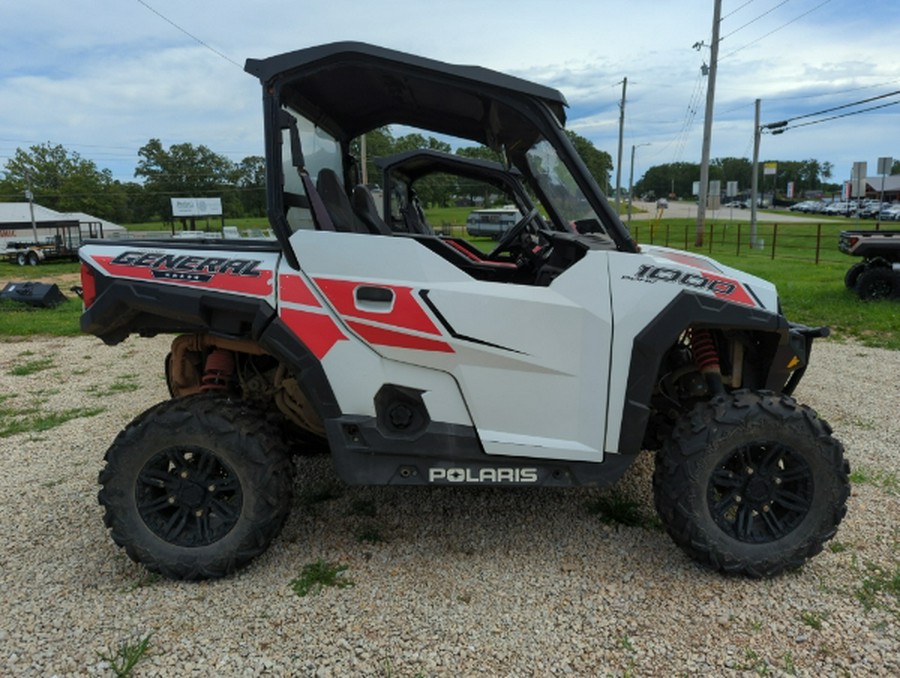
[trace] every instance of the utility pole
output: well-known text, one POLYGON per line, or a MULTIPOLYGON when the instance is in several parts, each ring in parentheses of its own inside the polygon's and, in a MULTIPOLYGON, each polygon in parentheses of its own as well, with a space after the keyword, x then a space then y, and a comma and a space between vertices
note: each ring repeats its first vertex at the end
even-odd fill
POLYGON ((760 99, 755 99, 755 106, 754 139, 752 166, 751 191, 750 243, 751 249, 756 247, 757 237, 757 213, 758 191, 758 166, 759 150, 761 137, 760 114, 760 99))
POLYGON ((30 215, 33 237, 33 241, 36 246, 38 243, 38 236, 36 226, 36 222, 34 214, 33 193, 31 185, 30 172, 26 168, 25 174, 27 189, 26 187, 25 195, 29 202, 30 215))
POLYGON ((627 217, 627 227, 630 233, 632 209, 633 195, 633 181, 634 167, 635 151, 636 147, 650 145, 650 142, 631 146, 631 156, 629 180, 628 198, 627 217))
POLYGON ((616 213, 619 213, 621 178, 621 173, 623 149, 623 138, 625 109, 627 82, 627 76, 622 80, 622 96, 620 104, 619 130, 618 147, 618 154, 616 172, 616 190, 615 203, 616 213))
POLYGON ((714 0, 714 13, 712 31, 712 38, 705 114, 701 164, 699 196, 695 246, 701 246, 703 241, 706 205, 708 194, 709 172, 709 162, 713 116, 719 37, 719 32, 721 17, 721 0, 714 0))

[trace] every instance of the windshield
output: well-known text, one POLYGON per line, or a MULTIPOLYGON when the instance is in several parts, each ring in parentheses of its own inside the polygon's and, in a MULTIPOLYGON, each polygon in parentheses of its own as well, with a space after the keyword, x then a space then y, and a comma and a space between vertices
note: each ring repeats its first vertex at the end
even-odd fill
POLYGON ((591 232, 602 231, 601 221, 560 156, 548 140, 543 139, 530 148, 526 154, 528 166, 541 191, 561 219, 581 232, 591 232))

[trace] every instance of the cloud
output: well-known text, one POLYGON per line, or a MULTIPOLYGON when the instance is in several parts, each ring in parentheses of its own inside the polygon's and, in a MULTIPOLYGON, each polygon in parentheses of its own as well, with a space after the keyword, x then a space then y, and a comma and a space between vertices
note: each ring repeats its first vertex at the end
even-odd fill
MULTIPOLYGON (((251 3, 232 0, 156 0, 136 1, 96 0, 89 5, 35 0, 2 10, 0 18, 0 164, 19 147, 50 140, 77 151, 130 181, 138 148, 155 136, 166 144, 186 142, 204 145, 235 160, 263 151, 259 83, 233 63, 335 40, 360 40, 456 63, 481 65, 559 88, 570 102, 569 125, 616 158, 621 80, 628 77, 625 144, 652 143, 640 151, 636 177, 652 164, 677 160, 698 162, 706 83, 699 68, 710 59, 709 47, 690 49, 696 41, 710 42, 712 4, 707 0, 684 0, 676 4, 645 0, 617 4, 537 0, 449 0, 439 3, 387 0, 381 2, 285 0, 251 3)), ((864 12, 845 0, 795 0, 754 21, 767 7, 725 1, 712 156, 745 156, 753 128, 753 100, 761 98, 764 122, 796 116, 900 88, 900 62, 894 59, 900 23, 900 2, 870 0, 864 12)), ((900 154, 898 108, 791 131, 765 141, 764 149, 785 160, 817 158, 843 168, 855 160, 900 154)))

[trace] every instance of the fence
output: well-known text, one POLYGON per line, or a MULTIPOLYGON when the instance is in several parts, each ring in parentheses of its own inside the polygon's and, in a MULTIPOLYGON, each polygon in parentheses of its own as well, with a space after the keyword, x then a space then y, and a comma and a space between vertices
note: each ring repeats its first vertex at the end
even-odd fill
POLYGON ((839 232, 846 230, 881 230, 881 224, 853 223, 757 223, 755 247, 751 240, 750 224, 746 222, 707 222, 703 247, 694 247, 695 231, 696 227, 692 224, 671 224, 659 222, 632 222, 632 235, 638 243, 659 245, 693 251, 705 251, 710 254, 721 253, 747 255, 754 251, 767 254, 771 259, 782 258, 811 261, 817 264, 824 262, 845 262, 845 256, 838 249, 839 232))

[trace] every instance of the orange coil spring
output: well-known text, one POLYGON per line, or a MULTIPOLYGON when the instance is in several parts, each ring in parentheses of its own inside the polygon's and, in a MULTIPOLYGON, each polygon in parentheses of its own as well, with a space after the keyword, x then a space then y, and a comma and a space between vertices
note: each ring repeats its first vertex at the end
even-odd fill
POLYGON ((690 341, 695 363, 700 371, 718 371, 720 368, 716 347, 710 330, 692 328, 690 332, 690 341))
POLYGON ((219 390, 223 390, 227 389, 234 372, 234 360, 231 352, 221 349, 215 349, 208 355, 205 363, 201 389, 202 391, 219 390))

